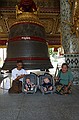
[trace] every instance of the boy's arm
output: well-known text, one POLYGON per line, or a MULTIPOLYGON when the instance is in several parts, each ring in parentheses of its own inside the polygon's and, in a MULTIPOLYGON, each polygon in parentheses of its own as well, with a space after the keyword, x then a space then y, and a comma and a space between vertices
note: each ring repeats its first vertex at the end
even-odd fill
POLYGON ((68 85, 68 89, 72 84, 72 81, 70 81, 68 85))
POLYGON ((18 76, 15 80, 18 80, 24 77, 26 75, 22 75, 18 76))
POLYGON ((71 80, 65 90, 67 92, 69 88, 72 84, 72 82, 71 80))
POLYGON ((12 72, 12 80, 18 80, 24 77, 25 75, 25 74, 18 76, 16 75, 16 71, 14 69, 12 72))

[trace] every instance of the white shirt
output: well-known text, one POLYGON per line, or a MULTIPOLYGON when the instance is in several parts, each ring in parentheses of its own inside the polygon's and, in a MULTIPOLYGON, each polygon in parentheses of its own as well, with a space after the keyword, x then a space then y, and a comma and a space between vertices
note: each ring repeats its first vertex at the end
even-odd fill
MULTIPOLYGON (((15 67, 12 71, 12 80, 14 80, 19 76, 23 74, 27 74, 27 72, 23 69, 19 70, 16 68, 15 67)), ((23 78, 20 79, 18 80, 23 82, 23 78)))

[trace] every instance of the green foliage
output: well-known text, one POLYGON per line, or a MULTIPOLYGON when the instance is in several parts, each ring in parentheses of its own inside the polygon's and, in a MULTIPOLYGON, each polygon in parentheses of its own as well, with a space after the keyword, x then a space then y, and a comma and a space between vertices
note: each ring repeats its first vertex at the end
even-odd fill
POLYGON ((53 53, 52 48, 49 48, 48 51, 49 51, 49 55, 52 55, 53 53))

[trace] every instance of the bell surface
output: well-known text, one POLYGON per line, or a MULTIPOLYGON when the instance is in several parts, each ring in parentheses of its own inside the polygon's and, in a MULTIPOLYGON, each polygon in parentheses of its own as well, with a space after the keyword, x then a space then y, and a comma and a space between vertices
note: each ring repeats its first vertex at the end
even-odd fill
POLYGON ((7 57, 3 65, 2 69, 6 70, 10 70, 14 68, 15 66, 16 68, 16 64, 17 60, 22 60, 24 65, 24 67, 26 70, 39 69, 48 69, 53 67, 50 61, 48 50, 48 48, 45 38, 46 40, 45 36, 46 32, 45 34, 45 28, 40 24, 38 23, 40 22, 35 22, 35 20, 30 22, 31 21, 20 20, 22 21, 15 22, 10 28, 9 38, 7 50, 7 57))

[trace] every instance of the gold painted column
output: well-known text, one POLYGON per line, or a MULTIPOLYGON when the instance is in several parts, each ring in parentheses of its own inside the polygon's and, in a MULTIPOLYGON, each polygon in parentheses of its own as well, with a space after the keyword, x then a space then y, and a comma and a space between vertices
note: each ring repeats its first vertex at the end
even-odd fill
POLYGON ((72 13, 71 15, 72 10, 71 12, 71 7, 69 3, 69 0, 60 0, 60 7, 61 21, 61 25, 62 39, 62 44, 64 49, 65 55, 65 59, 66 61, 69 65, 74 75, 74 79, 77 80, 79 80, 79 38, 77 38, 75 31, 72 35, 71 30, 72 25, 71 23, 72 13))

